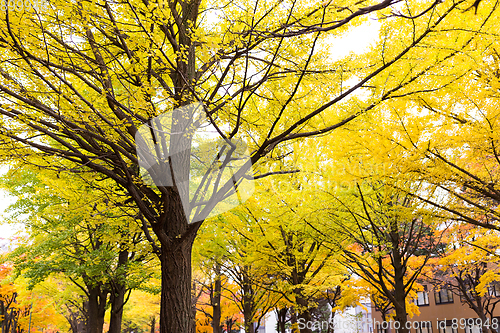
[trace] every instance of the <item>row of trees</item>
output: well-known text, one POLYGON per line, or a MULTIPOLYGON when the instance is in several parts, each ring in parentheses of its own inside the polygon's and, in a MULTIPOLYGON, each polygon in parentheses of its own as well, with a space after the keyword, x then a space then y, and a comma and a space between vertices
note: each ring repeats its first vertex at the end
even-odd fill
MULTIPOLYGON (((446 230, 471 225, 494 232, 499 231, 497 206, 500 198, 498 140, 498 5, 494 0, 475 3, 476 15, 466 0, 438 2, 356 1, 311 3, 306 1, 252 2, 233 1, 101 1, 53 2, 40 13, 7 8, 0 12, 0 134, 2 159, 12 165, 6 187, 21 198, 17 212, 26 215, 30 237, 18 250, 15 265, 35 284, 54 274, 64 274, 84 295, 82 314, 88 333, 102 332, 106 307, 111 303, 110 331, 119 332, 128 291, 148 288, 148 278, 161 280, 160 333, 193 333, 196 320, 195 299, 203 300, 204 293, 193 293, 191 257, 196 237, 201 245, 194 251, 206 273, 201 279, 208 291, 213 327, 223 326, 222 289, 232 294, 247 330, 272 307, 291 314, 291 321, 310 320, 319 298, 346 305, 357 283, 368 283, 374 295, 394 309, 395 318, 403 323, 413 310, 410 301, 435 254, 455 246, 486 252, 495 260, 494 243, 477 243, 476 229, 461 240, 445 240, 446 230), (380 38, 366 54, 333 60, 328 44, 371 16, 381 19, 380 38), (248 179, 256 180, 256 194, 244 205, 214 217, 216 206, 231 196, 240 202, 248 179), (210 125, 212 135, 196 135, 196 130, 210 125)), ((494 272, 479 278, 478 295, 497 278, 494 272)))
MULTIPOLYGON (((273 310, 280 314, 280 331, 301 319, 308 321, 322 315, 329 319, 331 309, 338 309, 355 304, 361 297, 371 297, 386 319, 392 318, 402 322, 419 311, 413 303, 424 282, 450 287, 482 318, 492 317, 498 294, 490 292, 497 279, 496 270, 486 270, 485 263, 496 263, 495 250, 497 241, 495 234, 480 227, 460 224, 426 201, 419 200, 413 193, 422 193, 423 182, 410 177, 394 177, 394 170, 375 161, 364 160, 364 166, 350 153, 343 166, 351 172, 340 172, 329 164, 319 173, 295 173, 277 181, 273 179, 262 181, 251 199, 239 208, 211 219, 200 231, 195 247, 195 276, 193 294, 198 331, 230 331, 240 326, 253 333, 265 316, 273 310), (332 185, 335 176, 344 181, 337 188, 332 185), (321 183, 317 177, 325 178, 333 177, 321 183), (322 307, 326 302, 330 307, 325 311, 322 307)), ((30 235, 26 245, 19 246, 12 255, 16 267, 34 284, 56 274, 65 274, 80 292, 81 311, 73 309, 67 318, 81 318, 72 331, 88 330, 96 326, 102 332, 105 309, 110 307, 109 331, 111 331, 116 305, 110 290, 119 280, 129 289, 153 290, 146 279, 154 277, 155 261, 139 255, 144 241, 126 245, 132 259, 121 264, 120 255, 124 250, 120 230, 129 214, 117 215, 109 201, 79 182, 81 177, 65 178, 63 174, 56 176, 50 171, 28 172, 24 169, 12 169, 3 183, 22 198, 12 207, 14 219, 25 219, 30 235), (91 288, 105 291, 92 303, 91 288), (28 217, 21 216, 25 211, 33 212, 28 217), (96 315, 91 308, 102 309, 96 315), (83 197, 95 203, 83 202, 83 197), (151 272, 146 271, 151 260, 151 272)), ((131 221, 125 230, 132 231, 141 225, 141 221, 131 221)), ((294 163, 301 168, 311 161, 297 158, 294 163)), ((326 153, 322 158, 331 159, 326 153)))
MULTIPOLYGON (((87 332, 87 326, 86 309, 88 302, 87 296, 78 288, 73 286, 73 282, 63 275, 55 275, 33 288, 29 287, 30 281, 17 276, 16 268, 4 263, 1 267, 0 296, 0 325, 2 333, 43 332, 87 332)), ((124 313, 121 332, 156 332, 159 309, 159 295, 135 290, 127 299, 127 304, 124 308, 124 313)), ((106 322, 103 317, 103 326, 109 331, 111 324, 111 309, 107 308, 106 322)))

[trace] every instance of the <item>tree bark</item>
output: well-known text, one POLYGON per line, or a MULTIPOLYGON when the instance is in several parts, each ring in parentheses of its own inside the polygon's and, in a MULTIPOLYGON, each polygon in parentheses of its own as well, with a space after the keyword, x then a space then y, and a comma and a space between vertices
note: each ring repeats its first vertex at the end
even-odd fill
POLYGON ((117 275, 113 287, 111 291, 110 299, 111 305, 110 324, 108 333, 121 333, 121 327, 123 315, 123 307, 125 303, 125 295, 127 291, 126 284, 127 271, 126 266, 128 262, 128 251, 124 250, 119 253, 117 271, 117 275))
POLYGON ((409 331, 406 327, 407 323, 406 298, 406 291, 404 282, 404 278, 406 269, 402 262, 402 257, 400 253, 400 239, 397 226, 393 221, 391 227, 390 240, 392 243, 392 249, 394 273, 394 300, 395 298, 394 306, 396 315, 394 320, 399 323, 399 328, 395 327, 397 333, 409 333, 409 331))
POLYGON ((288 312, 288 308, 286 307, 283 308, 276 311, 277 315, 278 333, 285 333, 286 323, 286 316, 288 312))
POLYGON ((242 268, 242 272, 243 274, 242 278, 243 298, 243 302, 242 306, 243 310, 244 326, 245 333, 254 333, 254 324, 253 326, 254 318, 254 304, 252 284, 249 276, 248 276, 246 268, 242 268))
POLYGON ((290 320, 292 327, 292 333, 299 333, 298 325, 297 320, 297 316, 296 309, 294 308, 292 308, 290 314, 290 320))
POLYGON ((156 329, 156 318, 154 315, 151 320, 150 329, 150 333, 154 333, 156 332, 155 327, 156 329))
POLYGON ((405 299, 405 292, 403 282, 401 278, 401 282, 396 281, 395 290, 395 313, 396 311, 395 321, 399 323, 399 329, 396 330, 396 332, 401 333, 409 333, 409 331, 406 327, 407 323, 407 315, 405 299), (397 286, 400 284, 402 286, 397 286))
POLYGON ((111 307, 110 320, 110 324, 108 333, 121 333, 121 329, 123 314, 123 307, 125 303, 124 301, 126 292, 127 291, 125 285, 122 284, 115 287, 113 291, 111 292, 112 296, 110 297, 111 307))
POLYGON ((217 262, 215 269, 216 276, 215 279, 212 291, 211 300, 213 311, 212 321, 213 333, 222 333, 221 318, 221 293, 222 289, 221 276, 221 265, 217 262))
POLYGON ((233 320, 232 322, 232 320, 228 320, 227 323, 227 332, 230 333, 231 333, 232 329, 233 320))
MULTIPOLYGON (((158 220, 152 223, 153 230, 157 236, 161 246, 161 250, 158 256, 160 260, 162 281, 160 311, 160 333, 195 333, 195 316, 192 305, 192 292, 191 284, 192 280, 191 259, 192 248, 197 229, 202 221, 189 225, 189 216, 190 207, 184 207, 184 204, 189 204, 189 180, 192 137, 195 134, 188 130, 195 110, 191 108, 186 108, 172 114, 172 133, 170 137, 168 163, 164 161, 171 171, 171 186, 165 187, 161 197, 162 205, 162 212, 158 220)), ((158 142, 168 142, 161 132, 158 142)), ((184 105, 190 104, 186 101, 184 105)))
POLYGON ((102 290, 102 285, 95 286, 89 286, 88 289, 89 295, 89 299, 87 313, 87 333, 102 333, 103 331, 104 320, 106 303, 107 303, 107 296, 108 292, 102 290))
MULTIPOLYGON (((71 307, 66 304, 66 307, 68 312, 65 316, 65 317, 70 325, 71 333, 87 333, 86 328, 85 315, 87 314, 80 312, 82 311, 74 311, 71 307)), ((83 308, 85 309, 88 303, 84 303, 83 308)))
POLYGON ((301 323, 305 324, 305 327, 301 329, 299 327, 300 333, 312 333, 312 330, 308 327, 307 323, 311 322, 311 314, 309 308, 309 303, 307 299, 302 296, 303 294, 302 290, 298 290, 297 292, 296 290, 296 301, 299 307, 299 311, 298 316, 299 324, 301 323))
POLYGON ((191 254, 194 237, 174 244, 169 247, 162 246, 162 251, 160 255, 162 282, 160 316, 160 333, 194 333, 195 325, 191 302, 191 254))
POLYGON ((11 331, 12 333, 16 333, 18 329, 18 319, 20 315, 18 311, 15 311, 11 310, 11 322, 12 320, 11 326, 12 324, 11 331))

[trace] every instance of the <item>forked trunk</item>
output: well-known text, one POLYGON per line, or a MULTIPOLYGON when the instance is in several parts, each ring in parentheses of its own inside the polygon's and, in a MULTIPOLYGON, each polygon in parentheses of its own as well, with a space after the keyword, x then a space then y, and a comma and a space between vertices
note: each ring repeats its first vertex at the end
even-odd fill
MULTIPOLYGON (((71 333, 86 333, 86 331, 85 314, 79 311, 75 311, 71 306, 66 305, 67 313, 65 316, 70 326, 71 333)), ((83 308, 85 308, 87 303, 83 302, 83 308)))
POLYGON ((187 107, 179 109, 172 114, 172 135, 168 141, 162 132, 158 134, 158 141, 166 145, 169 141, 168 163, 165 162, 170 171, 170 182, 162 196, 162 213, 158 221, 153 225, 153 229, 161 245, 161 251, 159 255, 162 279, 160 313, 160 333, 195 333, 195 316, 192 305, 191 285, 192 281, 191 262, 192 247, 196 234, 196 228, 190 228, 188 221, 190 215, 185 212, 191 210, 183 205, 189 205, 189 185, 192 132, 190 128, 194 109, 187 107))

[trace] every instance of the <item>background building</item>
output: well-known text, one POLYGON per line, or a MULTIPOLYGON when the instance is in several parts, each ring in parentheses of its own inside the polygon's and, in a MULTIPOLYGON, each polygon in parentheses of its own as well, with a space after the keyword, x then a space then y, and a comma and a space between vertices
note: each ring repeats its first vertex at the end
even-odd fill
MULTIPOLYGON (((410 327, 410 333, 481 333, 482 329, 477 314, 466 304, 462 304, 460 297, 453 293, 450 289, 442 288, 438 291, 430 285, 424 285, 424 291, 418 293, 418 298, 414 301, 419 307, 420 315, 408 319, 410 327)), ((375 333, 393 333, 397 331, 393 328, 391 330, 391 324, 383 323, 381 312, 372 305, 372 313, 375 333)), ((490 327, 500 329, 500 305, 494 309, 494 318, 491 323, 488 319, 487 324, 492 326, 490 327)), ((490 296, 496 297, 500 295, 495 289, 490 289, 490 296)))

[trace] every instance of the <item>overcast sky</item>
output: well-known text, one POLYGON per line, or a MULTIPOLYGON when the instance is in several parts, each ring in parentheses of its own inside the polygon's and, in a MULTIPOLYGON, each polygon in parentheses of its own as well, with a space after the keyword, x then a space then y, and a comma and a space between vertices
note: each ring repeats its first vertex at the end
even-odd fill
POLYGON ((12 237, 15 234, 17 230, 13 226, 8 224, 4 224, 3 217, 5 209, 11 204, 15 202, 13 197, 8 197, 4 191, 0 191, 0 247, 2 243, 1 240, 4 239, 12 237))

